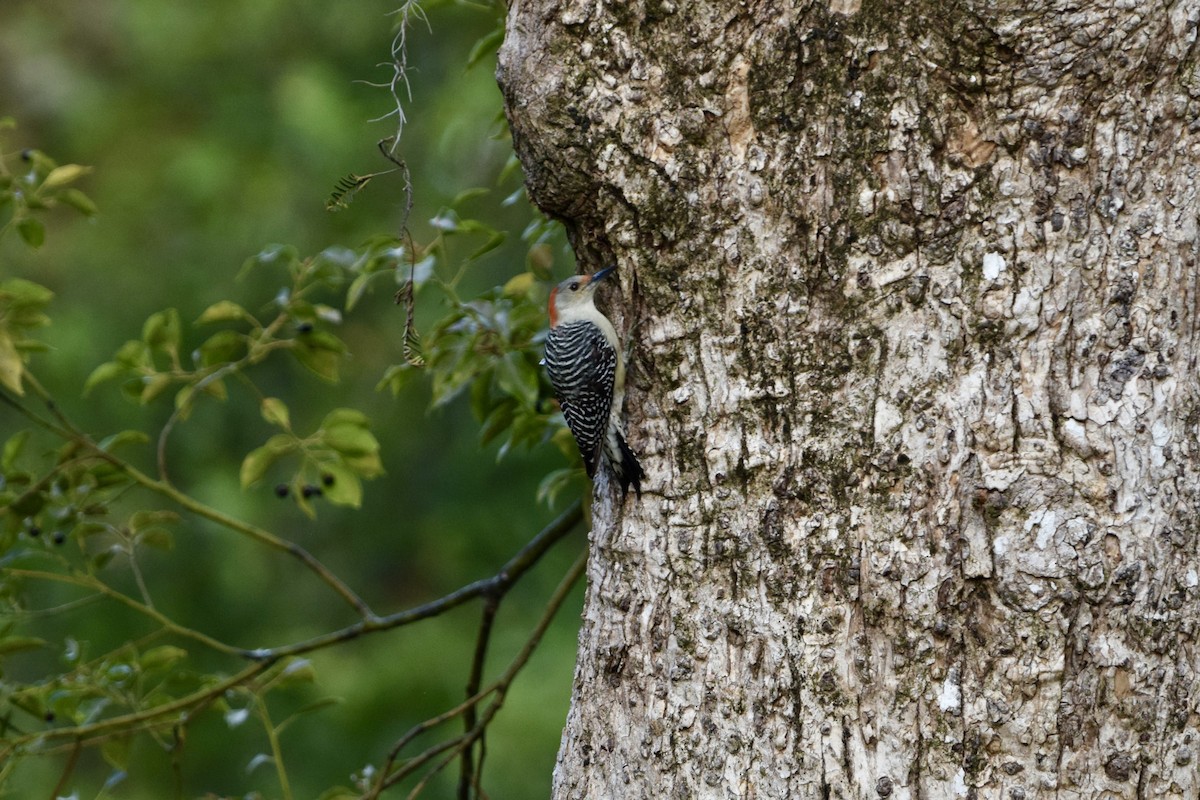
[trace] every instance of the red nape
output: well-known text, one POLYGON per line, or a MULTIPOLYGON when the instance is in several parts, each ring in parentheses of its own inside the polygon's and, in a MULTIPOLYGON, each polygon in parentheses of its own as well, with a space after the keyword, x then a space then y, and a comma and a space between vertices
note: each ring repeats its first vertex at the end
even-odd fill
POLYGON ((557 323, 556 296, 558 292, 558 287, 554 287, 551 291, 549 296, 548 309, 550 324, 551 327, 555 327, 557 323))

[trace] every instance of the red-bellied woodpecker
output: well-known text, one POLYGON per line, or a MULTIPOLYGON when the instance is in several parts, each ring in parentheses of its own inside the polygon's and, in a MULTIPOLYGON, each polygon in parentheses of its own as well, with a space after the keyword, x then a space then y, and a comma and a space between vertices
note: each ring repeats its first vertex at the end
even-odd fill
POLYGON ((637 458, 624 440, 620 418, 623 403, 625 370, 616 333, 610 321, 594 307, 594 294, 598 283, 616 268, 610 267, 592 274, 568 278, 551 291, 549 303, 550 330, 546 340, 545 365, 568 425, 577 442, 589 477, 593 477, 601 460, 607 463, 621 485, 624 495, 632 485, 640 498, 643 472, 637 458))

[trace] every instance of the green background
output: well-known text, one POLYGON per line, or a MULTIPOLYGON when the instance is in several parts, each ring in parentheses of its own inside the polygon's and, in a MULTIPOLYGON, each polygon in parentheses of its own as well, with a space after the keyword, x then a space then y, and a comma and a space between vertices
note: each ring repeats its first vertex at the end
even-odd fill
MULTIPOLYGON (((397 232, 405 199, 397 176, 378 177, 344 210, 331 214, 324 203, 341 176, 386 170, 375 143, 396 130, 387 83, 396 6, 367 0, 8 0, 0 4, 0 115, 16 118, 19 127, 3 141, 7 151, 29 147, 96 168, 80 185, 101 209, 91 220, 56 211, 44 247, 31 253, 12 235, 0 242, 0 274, 29 277, 54 289, 53 325, 40 337, 53 347, 31 366, 71 416, 97 437, 132 426, 154 431, 169 415, 169 402, 140 407, 124 399, 114 384, 82 397, 83 380, 158 309, 175 306, 188 323, 216 299, 271 298, 269 280, 234 281, 244 260, 272 242, 292 244, 303 254, 397 232)), ((296 364, 280 362, 257 375, 265 392, 287 399, 297 429, 312 429, 330 408, 350 404, 370 414, 388 474, 369 483, 359 512, 321 505, 315 522, 271 493, 271 480, 244 492, 238 487, 239 460, 271 434, 251 395, 203 405, 171 438, 171 470, 176 484, 206 502, 303 544, 384 614, 426 601, 492 572, 558 511, 535 501, 537 482, 563 459, 551 445, 497 457, 497 448, 479 446, 478 427, 463 398, 431 413, 428 387, 413 381, 398 399, 373 388, 388 365, 400 362, 403 311, 392 303, 393 282, 381 281, 339 331, 352 351, 341 386, 323 386, 296 364)), ((519 175, 496 182, 511 150, 501 118, 492 55, 466 69, 475 42, 496 30, 502 8, 430 3, 408 37, 411 95, 399 153, 411 166, 415 205, 408 225, 418 242, 433 237, 428 221, 465 188, 489 188, 462 210, 511 233, 505 245, 470 267, 465 294, 501 284, 526 267, 520 232, 535 216, 525 201, 501 204, 519 185, 519 175)), ((281 738, 295 797, 314 797, 382 756, 410 726, 461 701, 480 612, 475 603, 440 618, 314 653, 317 683, 272 697, 275 720, 322 696, 342 702, 296 721, 281 738)), ((159 609, 234 645, 280 646, 354 621, 333 594, 290 560, 207 523, 187 519, 175 528, 175 548, 141 564, 159 609)), ((578 588, 511 693, 487 740, 484 788, 495 798, 545 797, 569 695, 580 595, 578 588)), ((249 723, 231 729, 215 710, 191 726, 182 762, 183 796, 280 795, 271 766, 246 767, 268 747, 261 728, 249 723)), ((488 675, 497 674, 523 642, 550 591, 584 543, 578 530, 517 588, 500 611, 488 675)), ((93 604, 57 617, 39 633, 61 649, 71 637, 93 654, 147 632, 146 622, 111 605, 93 604)), ((162 746, 143 736, 135 747, 129 776, 102 796, 157 799, 174 793, 171 760, 162 746)), ((45 797, 63 769, 61 757, 27 761, 5 788, 11 797, 45 797)), ((97 797, 112 768, 89 753, 67 788, 82 798, 97 797)), ((50 653, 5 663, 5 678, 30 680, 50 653)), ((433 294, 420 296, 417 323, 426 325, 443 311, 433 294)), ((451 797, 454 773, 433 783, 427 797, 451 797)), ((0 408, 0 439, 15 431, 21 420, 0 408)), ((573 270, 562 243, 553 250, 557 276, 573 270)), ((233 670, 238 664, 210 657, 191 647, 207 668, 233 670)), ((50 605, 77 595, 48 589, 35 600, 50 605)), ((152 470, 148 447, 135 461, 152 470)))

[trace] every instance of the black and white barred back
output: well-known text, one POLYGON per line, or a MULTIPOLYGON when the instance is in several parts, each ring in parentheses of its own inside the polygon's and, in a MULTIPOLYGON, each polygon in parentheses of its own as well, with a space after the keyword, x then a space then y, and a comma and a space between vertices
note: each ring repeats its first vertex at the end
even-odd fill
POLYGON ((618 356, 600 328, 592 322, 584 320, 559 325, 551 328, 546 340, 545 366, 567 423, 577 443, 589 477, 594 477, 601 458, 606 455, 625 493, 632 484, 639 496, 643 471, 636 457, 628 447, 618 426, 609 437, 615 375, 618 356))

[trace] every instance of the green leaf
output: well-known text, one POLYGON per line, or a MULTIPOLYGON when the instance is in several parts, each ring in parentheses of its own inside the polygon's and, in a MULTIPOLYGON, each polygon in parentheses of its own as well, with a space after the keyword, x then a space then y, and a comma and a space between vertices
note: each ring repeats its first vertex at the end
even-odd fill
POLYGON ((130 444, 143 444, 150 441, 150 437, 144 432, 137 430, 125 430, 112 435, 102 440, 99 445, 101 449, 111 453, 123 445, 130 444))
POLYGON ((206 324, 216 322, 246 319, 252 319, 247 311, 238 304, 228 300, 222 300, 210 305, 200 316, 194 324, 206 324))
POLYGON ((419 373, 418 369, 407 363, 391 365, 385 372, 376 386, 376 391, 381 391, 386 388, 390 390, 393 396, 397 396, 407 383, 419 373))
POLYGON ((450 202, 450 208, 456 208, 474 198, 487 195, 491 190, 484 187, 473 187, 460 191, 450 202))
POLYGON ((0 330, 0 383, 18 395, 23 395, 22 378, 24 371, 24 363, 11 338, 7 332, 0 330))
POLYGON ((295 450, 296 444, 294 438, 285 434, 279 434, 274 436, 264 445, 250 452, 243 460, 240 471, 240 483, 243 490, 261 479, 269 467, 283 456, 295 450))
POLYGON ((87 216, 93 216, 98 213, 98 208, 88 195, 78 189, 72 188, 68 188, 57 195, 58 199, 62 202, 72 207, 87 216))
POLYGON ((311 662, 305 658, 294 658, 285 665, 276 680, 275 686, 282 687, 292 685, 313 683, 316 679, 316 671, 311 662))
POLYGON ((323 469, 334 480, 323 487, 323 495, 330 503, 341 506, 355 508, 360 508, 363 494, 361 481, 355 472, 341 464, 324 464, 323 469))
POLYGON ((529 249, 527 260, 530 270, 539 280, 548 281, 552 278, 553 260, 553 251, 549 244, 539 243, 529 249))
POLYGON ((322 438, 327 446, 347 456, 353 457, 371 455, 379 450, 379 443, 372 433, 364 428, 347 424, 339 424, 324 429, 322 438))
POLYGON ((243 335, 233 330, 223 330, 214 334, 198 348, 199 361, 202 366, 212 366, 232 362, 241 356, 245 350, 245 340, 243 335))
POLYGON ((7 301, 13 308, 43 307, 53 299, 54 293, 49 289, 42 285, 25 279, 15 278, 0 283, 0 299, 7 301))
POLYGON ((496 29, 477 40, 469 53, 466 66, 469 70, 476 65, 484 58, 496 52, 504 37, 504 28, 502 24, 496 29))
POLYGON ((143 670, 167 669, 188 656, 187 651, 179 647, 168 645, 162 645, 148 650, 140 657, 139 662, 143 670))
POLYGON ((366 414, 356 409, 350 408, 337 408, 329 412, 323 420, 321 425, 323 428, 342 424, 353 425, 364 428, 368 428, 370 424, 370 419, 366 414))
POLYGON ((381 273, 365 273, 357 276, 351 283, 347 291, 345 306, 347 312, 351 311, 362 297, 371 279, 381 273))
POLYGON ((503 402, 494 408, 482 425, 480 431, 480 441, 482 446, 486 446, 509 427, 513 420, 515 412, 515 404, 510 400, 503 402))
POLYGON ((322 422, 320 429, 320 436, 324 444, 342 455, 345 462, 361 474, 371 473, 376 474, 382 471, 378 461, 379 443, 369 429, 370 419, 363 413, 355 409, 347 408, 338 408, 328 413, 322 422))
POLYGON ((180 517, 178 513, 167 510, 143 510, 134 513, 130 518, 129 525, 132 530, 137 531, 143 528, 153 525, 159 525, 165 523, 175 523, 179 521, 180 517))
POLYGON ((100 522, 94 521, 88 522, 81 522, 72 529, 70 533, 70 537, 75 540, 82 541, 92 536, 110 531, 110 526, 100 522))
POLYGON ((341 355, 347 349, 340 339, 324 331, 313 331, 295 338, 292 352, 299 362, 321 378, 331 383, 336 383, 339 377, 341 355))
POLYGON ((142 338, 143 342, 152 349, 156 349, 173 354, 177 354, 181 338, 182 325, 178 311, 173 308, 151 314, 144 324, 142 338))
POLYGON ((47 644, 45 640, 35 637, 15 636, 11 636, 0 639, 0 656, 42 648, 47 644))
POLYGON ((507 237, 505 233, 500 231, 492 232, 485 243, 470 254, 468 260, 473 261, 488 253, 502 245, 507 237))
POLYGON ((114 357, 115 361, 134 369, 150 366, 150 355, 148 347, 141 340, 129 340, 120 347, 114 357))
POLYGON ((45 239, 45 229, 43 224, 35 218, 31 217, 26 217, 17 223, 18 232, 22 239, 30 247, 36 249, 41 247, 45 239))
POLYGON ((172 380, 171 375, 164 373, 161 373, 146 377, 143 381, 144 387, 139 396, 139 402, 144 405, 149 403, 163 392, 170 387, 172 380))
POLYGON ((101 754, 105 761, 116 770, 125 771, 128 765, 128 761, 131 748, 131 736, 118 736, 105 741, 101 748, 101 754))
POLYGON ((211 380, 204 382, 202 387, 198 386, 202 392, 221 401, 226 401, 228 394, 224 380, 217 380, 211 380))
POLYGON ((46 501, 46 494, 42 491, 27 491, 11 502, 9 506, 12 512, 19 517, 24 517, 36 515, 44 506, 46 501))
POLYGON ((171 532, 161 527, 150 527, 139 532, 136 538, 138 544, 147 546, 162 551, 170 551, 173 547, 173 536, 171 532))
POLYGON ((536 368, 525 358, 524 354, 518 351, 510 351, 496 365, 497 383, 502 390, 516 399, 524 406, 531 408, 536 407, 538 395, 539 379, 536 368))
POLYGON ((0 470, 7 472, 12 470, 16 460, 25 446, 30 434, 30 430, 21 430, 12 436, 5 442, 0 460, 0 470))
POLYGON ((129 369, 127 365, 114 361, 109 361, 101 364, 94 369, 88 377, 85 382, 83 390, 83 396, 88 396, 92 389, 102 383, 125 374, 129 369))
MULTIPOLYGON (((340 324, 343 320, 341 311, 331 306, 324 304, 314 304, 313 309, 317 319, 332 324, 340 324)), ((337 339, 339 348, 344 349, 344 345, 337 339)))
POLYGON ((298 260, 298 252, 293 246, 275 244, 268 246, 258 253, 245 261, 239 274, 239 278, 247 272, 257 267, 264 266, 268 267, 277 266, 282 266, 290 269, 298 260))
POLYGON ((56 189, 71 183, 92 171, 90 167, 74 164, 67 164, 55 168, 50 172, 42 183, 42 189, 56 189))
POLYGON ((316 512, 314 507, 312 501, 301 492, 293 492, 292 496, 297 507, 311 520, 316 518, 316 512))
POLYGON ((508 280, 503 287, 502 292, 505 296, 517 298, 522 297, 528 294, 535 284, 536 278, 533 272, 523 272, 508 280))
POLYGON ((410 267, 402 265, 397 268, 397 277, 398 283, 406 281, 411 277, 415 288, 419 289, 432 277, 437 261, 436 255, 430 254, 410 267))
POLYGON ((477 378, 472 382, 470 389, 470 408, 476 421, 481 421, 487 418, 497 401, 492 390, 492 381, 491 376, 484 375, 477 378))
POLYGON ((558 427, 550 437, 552 444, 569 460, 573 462, 578 461, 580 457, 578 446, 572 434, 565 424, 565 420, 560 416, 556 416, 558 423, 561 427, 558 427))
POLYGON ((358 800, 363 794, 359 791, 340 786, 326 789, 316 800, 358 800))
POLYGON ((286 430, 290 430, 290 418, 289 411, 286 405, 282 400, 272 397, 267 397, 262 400, 261 407, 261 412, 264 420, 271 424, 282 428, 286 430))
POLYGON ((244 489, 260 480, 268 469, 281 455, 264 446, 251 451, 243 460, 240 470, 240 485, 244 489))
MULTIPOLYGON (((30 339, 20 339, 15 342, 15 347, 23 354, 48 352, 51 348, 46 343, 30 339)), ((48 324, 48 318, 42 317, 47 321, 39 324, 48 324)))
POLYGON ((498 458, 502 458, 512 449, 523 445, 530 446, 536 445, 541 439, 547 425, 546 419, 541 415, 525 413, 516 416, 512 426, 512 432, 509 439, 499 451, 498 458))
POLYGON ((381 461, 377 452, 359 456, 344 456, 344 463, 362 477, 367 479, 371 479, 384 474, 384 470, 381 461))
POLYGON ((429 221, 430 226, 439 231, 446 234, 452 234, 458 231, 459 225, 459 221, 456 214, 452 211, 448 211, 432 218, 429 221))
POLYGON ((553 505, 562 491, 569 487, 580 474, 579 468, 563 468, 552 471, 543 478, 539 485, 537 492, 537 501, 553 505))

